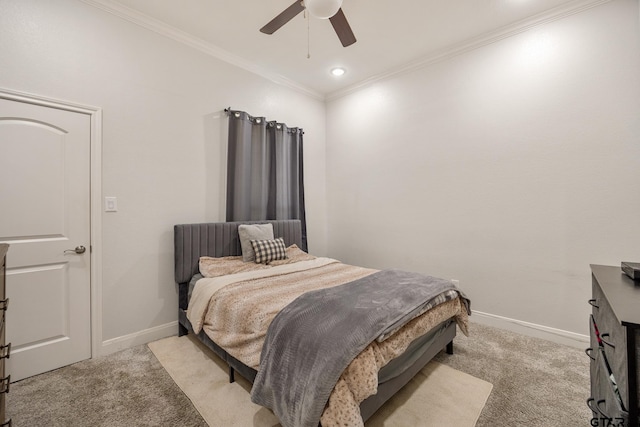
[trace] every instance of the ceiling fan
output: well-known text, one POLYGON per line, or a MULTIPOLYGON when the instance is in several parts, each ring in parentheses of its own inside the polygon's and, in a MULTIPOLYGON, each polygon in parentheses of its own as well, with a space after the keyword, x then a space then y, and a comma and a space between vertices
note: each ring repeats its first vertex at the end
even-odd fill
POLYGON ((339 39, 344 47, 350 46, 357 41, 351 29, 341 8, 343 0, 296 0, 294 3, 259 30, 266 34, 272 34, 296 16, 301 12, 306 9, 311 15, 321 19, 329 19, 334 28, 339 39))

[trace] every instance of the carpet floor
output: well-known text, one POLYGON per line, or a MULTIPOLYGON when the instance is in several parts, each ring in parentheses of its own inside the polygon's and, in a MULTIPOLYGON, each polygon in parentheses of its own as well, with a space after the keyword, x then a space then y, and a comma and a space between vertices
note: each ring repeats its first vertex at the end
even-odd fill
MULTIPOLYGON (((13 383, 7 398, 7 415, 13 419, 13 427, 104 426, 114 427, 145 426, 166 426, 203 427, 207 425, 189 399, 184 395, 147 346, 143 345, 107 356, 86 361, 13 383)), ((589 391, 589 365, 587 356, 580 350, 490 327, 472 323, 470 338, 458 335, 454 343, 454 356, 441 352, 435 360, 453 368, 492 383, 493 389, 475 427, 530 426, 538 427, 555 426, 575 427, 589 425, 590 414, 585 404, 589 391)))
POLYGON ((454 341, 454 355, 448 355, 442 352, 436 356, 435 360, 492 383, 494 387, 475 427, 533 426, 538 427, 570 427, 587 426, 592 416, 585 403, 590 394, 589 359, 582 350, 472 322, 469 337, 459 334, 454 341))
POLYGON ((115 353, 109 356, 88 360, 19 381, 11 385, 6 404, 7 414, 12 420, 12 427, 115 427, 136 426, 145 427, 168 426, 203 427, 207 425, 187 397, 183 394, 145 344, 115 353))

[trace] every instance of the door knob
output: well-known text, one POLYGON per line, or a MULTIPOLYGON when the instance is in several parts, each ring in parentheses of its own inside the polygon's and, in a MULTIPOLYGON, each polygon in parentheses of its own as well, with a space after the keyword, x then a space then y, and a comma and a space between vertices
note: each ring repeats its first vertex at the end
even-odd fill
POLYGON ((86 249, 84 246, 78 246, 74 249, 65 250, 64 253, 70 253, 81 254, 85 253, 86 249))

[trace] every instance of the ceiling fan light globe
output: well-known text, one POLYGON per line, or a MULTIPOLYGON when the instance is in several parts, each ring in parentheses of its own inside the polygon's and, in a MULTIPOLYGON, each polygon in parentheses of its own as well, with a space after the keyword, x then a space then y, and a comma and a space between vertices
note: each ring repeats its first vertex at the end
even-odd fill
POLYGON ((315 17, 322 19, 326 19, 330 18, 335 15, 342 6, 343 0, 304 0, 304 4, 309 13, 315 17))

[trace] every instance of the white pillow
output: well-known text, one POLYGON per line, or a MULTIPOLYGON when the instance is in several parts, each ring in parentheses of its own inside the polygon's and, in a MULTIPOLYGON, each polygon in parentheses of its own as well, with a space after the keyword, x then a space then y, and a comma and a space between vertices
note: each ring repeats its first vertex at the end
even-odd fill
POLYGON ((242 251, 243 261, 248 262, 255 261, 255 254, 250 240, 274 240, 273 225, 269 223, 270 224, 242 224, 238 226, 238 230, 242 251))

